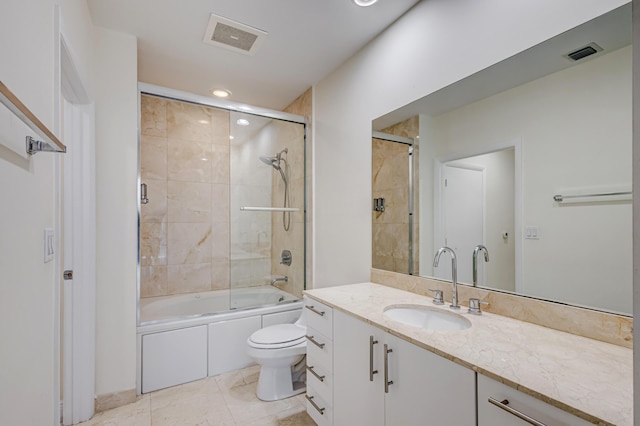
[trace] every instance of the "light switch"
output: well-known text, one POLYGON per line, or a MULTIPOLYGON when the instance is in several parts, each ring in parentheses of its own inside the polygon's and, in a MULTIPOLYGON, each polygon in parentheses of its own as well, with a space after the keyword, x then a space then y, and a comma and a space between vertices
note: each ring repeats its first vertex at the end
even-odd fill
POLYGON ((528 239, 539 239, 539 231, 538 227, 534 226, 527 226, 525 229, 525 238, 528 239))
POLYGON ((55 253, 54 248, 54 230, 51 228, 45 228, 44 233, 44 263, 50 262, 53 258, 55 253))

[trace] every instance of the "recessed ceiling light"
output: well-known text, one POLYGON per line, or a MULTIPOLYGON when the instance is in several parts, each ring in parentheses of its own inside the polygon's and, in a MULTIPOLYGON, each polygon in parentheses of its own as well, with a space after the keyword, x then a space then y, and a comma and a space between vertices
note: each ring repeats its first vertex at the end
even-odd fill
POLYGON ((222 98, 226 98, 230 96, 231 94, 231 92, 225 89, 215 89, 211 92, 214 96, 222 98))
POLYGON ((247 120, 242 118, 236 121, 237 124, 243 126, 247 126, 251 123, 247 120))
POLYGON ((234 140, 234 136, 232 135, 230 135, 229 138, 230 140, 234 140))
POLYGON ((378 1, 376 0, 353 0, 354 3, 359 6, 363 7, 370 6, 376 3, 378 1))

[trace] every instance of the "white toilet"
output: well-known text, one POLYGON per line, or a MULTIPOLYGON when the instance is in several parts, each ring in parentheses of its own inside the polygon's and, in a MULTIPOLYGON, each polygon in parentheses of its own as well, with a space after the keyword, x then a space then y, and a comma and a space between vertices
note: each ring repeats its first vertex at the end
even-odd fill
POLYGON ((302 316, 293 324, 281 324, 265 327, 253 333, 247 340, 247 354, 253 358, 261 367, 257 390, 257 397, 264 401, 273 401, 283 399, 304 392, 306 388, 304 380, 306 368, 304 360, 306 353, 306 326, 302 316))

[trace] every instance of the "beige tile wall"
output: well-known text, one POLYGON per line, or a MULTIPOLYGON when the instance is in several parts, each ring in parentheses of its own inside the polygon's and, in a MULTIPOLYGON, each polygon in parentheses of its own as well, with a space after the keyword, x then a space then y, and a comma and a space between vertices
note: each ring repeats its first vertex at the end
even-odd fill
POLYGON ((141 180, 147 184, 149 203, 141 205, 141 297, 148 297, 229 288, 229 111, 144 95, 141 100, 141 180))
MULTIPOLYGON (((308 194, 311 194, 312 182, 312 147, 313 145, 311 123, 312 108, 313 90, 310 88, 301 95, 284 110, 286 112, 303 116, 305 117, 307 123, 306 136, 306 165, 306 180, 303 182, 308 194)), ((306 275, 305 273, 306 288, 313 288, 313 266, 311 261, 313 248, 312 239, 312 224, 313 220, 312 213, 312 197, 308 196, 306 202, 307 202, 306 223, 306 275)), ((299 297, 302 297, 303 286, 297 283, 294 287, 292 283, 282 288, 286 291, 299 297)), ((303 260, 298 255, 299 261, 303 260)))

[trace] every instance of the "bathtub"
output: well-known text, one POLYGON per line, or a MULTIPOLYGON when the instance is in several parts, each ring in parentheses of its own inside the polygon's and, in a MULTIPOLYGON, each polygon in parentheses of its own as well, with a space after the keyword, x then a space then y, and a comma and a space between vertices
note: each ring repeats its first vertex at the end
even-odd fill
POLYGON ((254 332, 269 325, 294 322, 301 316, 303 301, 274 287, 254 287, 233 290, 233 304, 229 305, 230 299, 229 289, 183 295, 148 298, 140 300, 140 324, 137 328, 137 390, 140 394, 232 371, 254 364, 253 360, 246 354, 246 340, 254 332))
POLYGON ((299 300, 294 296, 271 286, 260 286, 227 290, 219 290, 195 293, 145 298, 140 300, 140 323, 142 324, 159 321, 222 313, 237 309, 248 309, 265 306, 269 306, 299 300))

